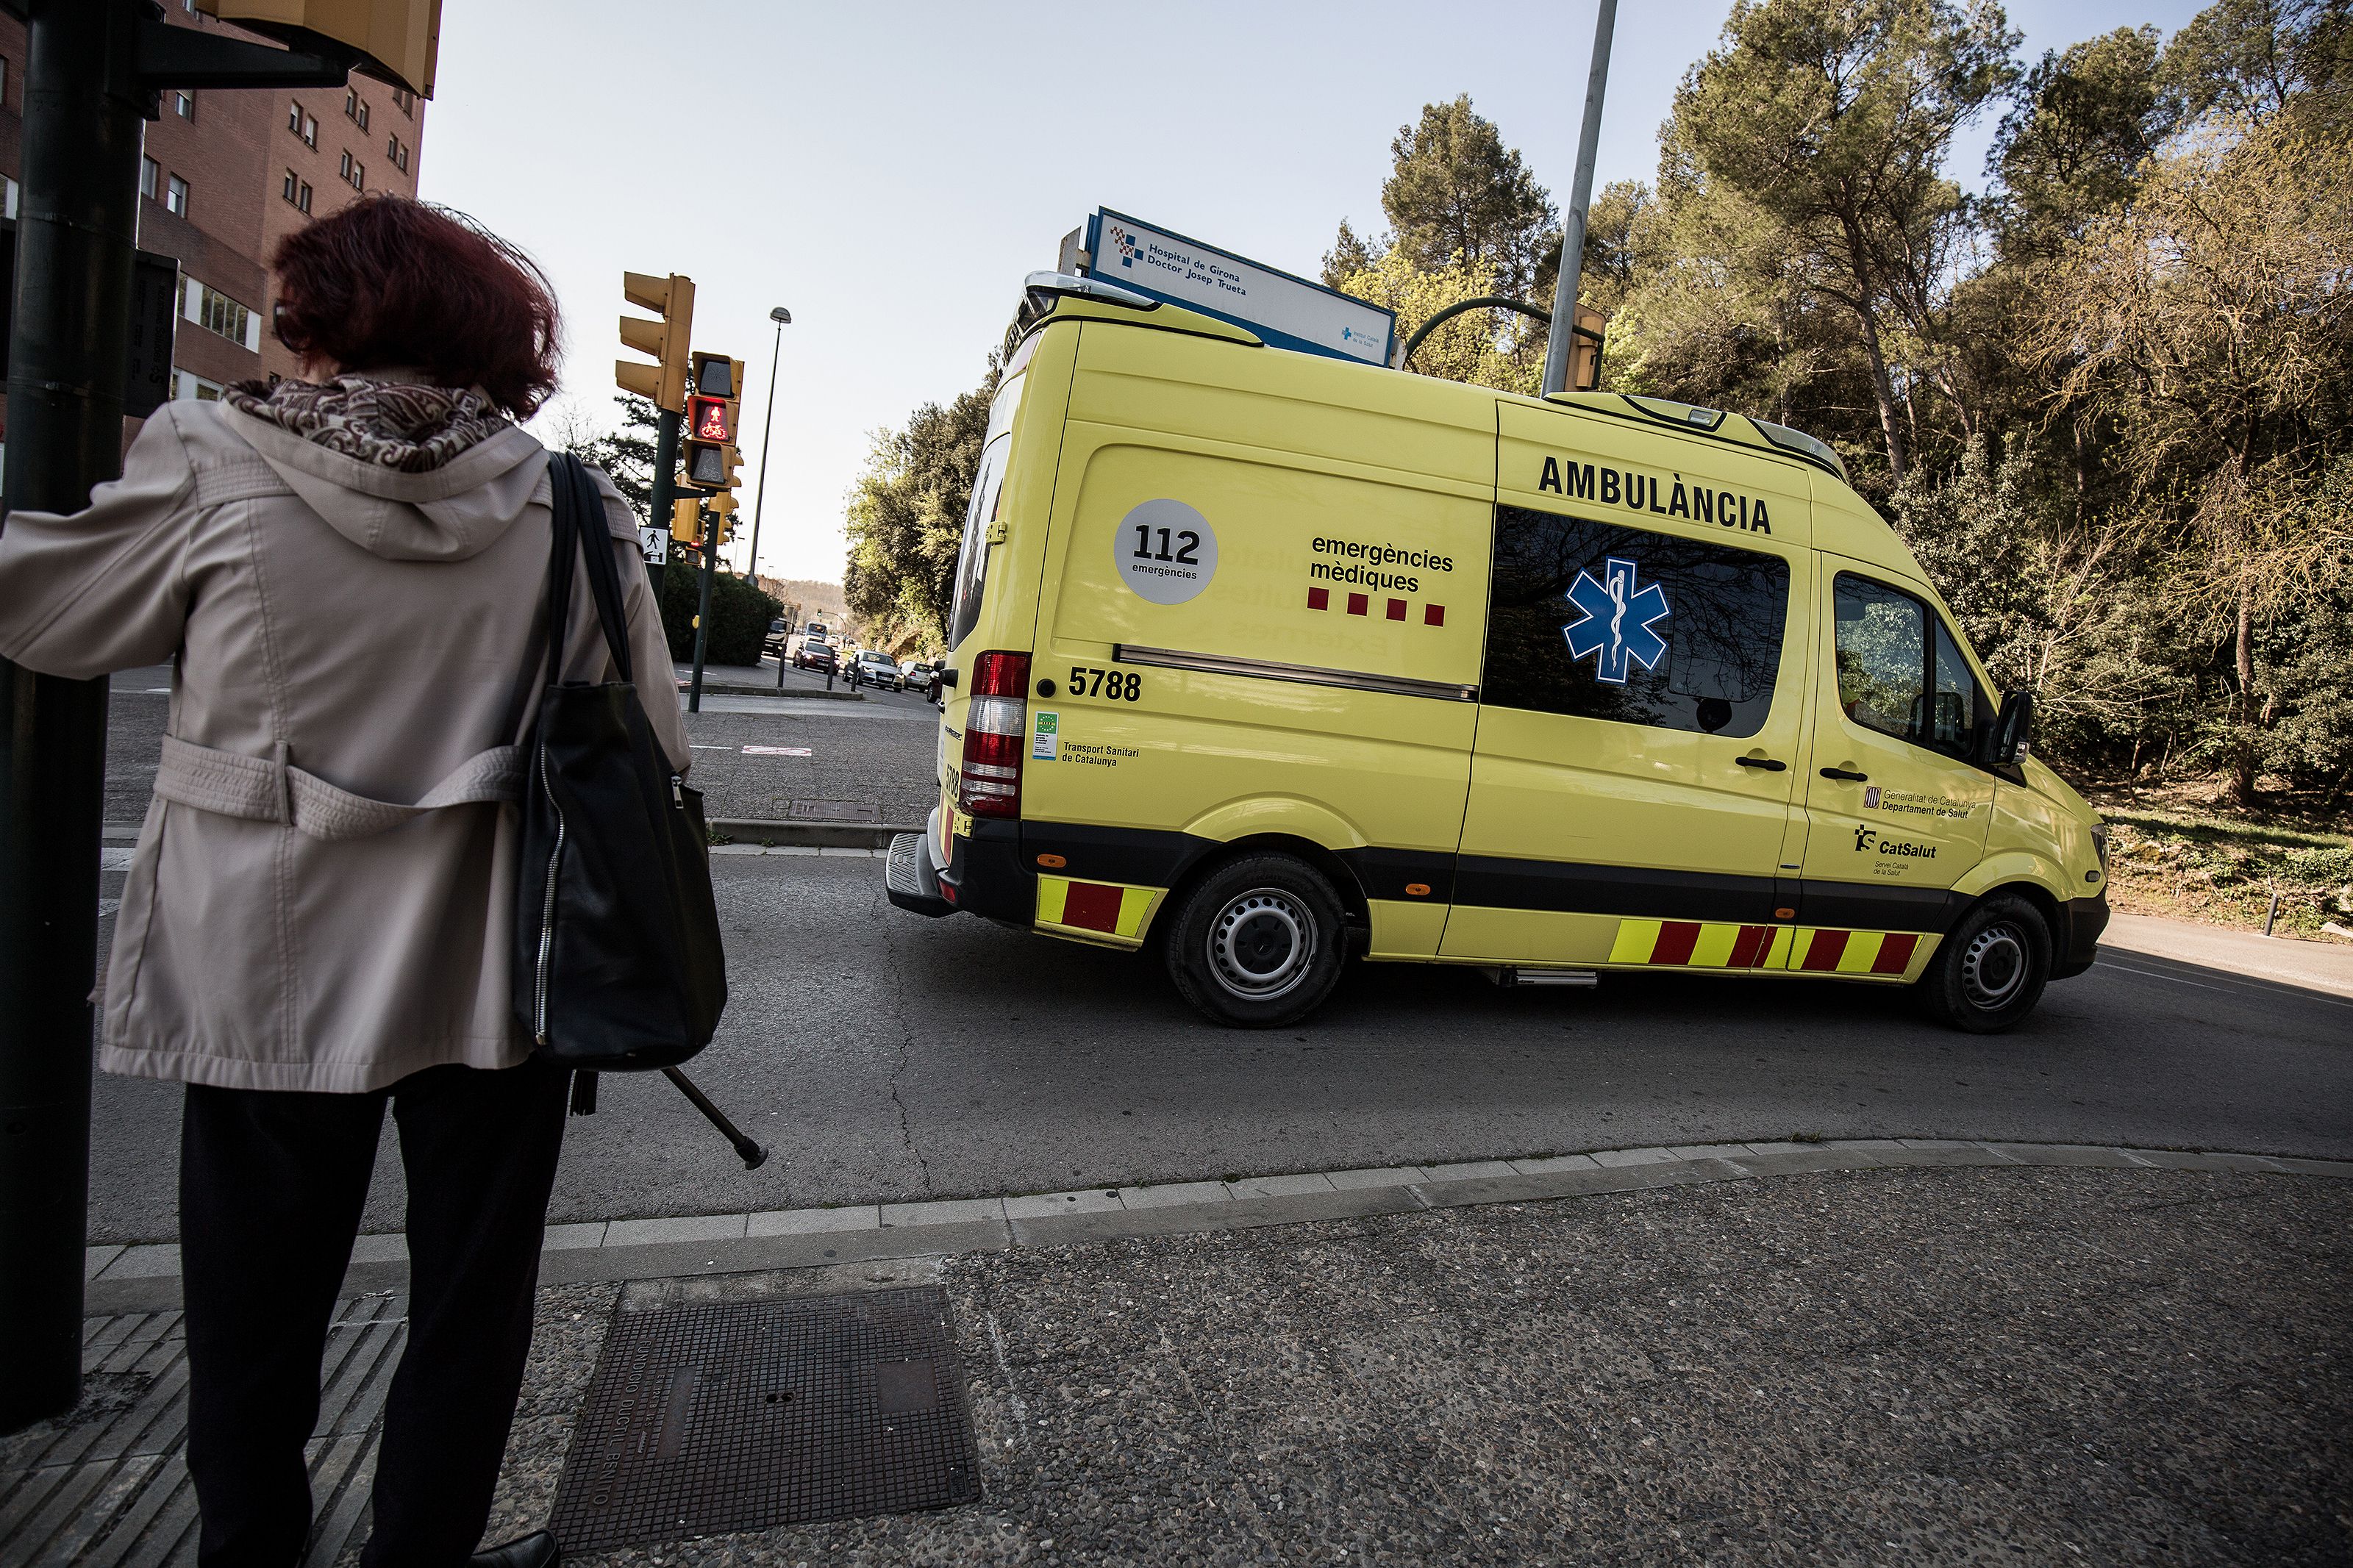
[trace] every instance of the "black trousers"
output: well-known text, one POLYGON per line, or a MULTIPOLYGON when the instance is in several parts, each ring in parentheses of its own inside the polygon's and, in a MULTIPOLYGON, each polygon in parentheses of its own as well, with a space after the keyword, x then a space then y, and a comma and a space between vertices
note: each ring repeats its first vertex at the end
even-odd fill
POLYGON ((564 1128, 566 1074, 535 1060, 508 1070, 436 1066, 375 1093, 346 1095, 188 1087, 185 1097, 180 1173, 180 1221, 190 1378, 188 1464, 200 1506, 202 1568, 290 1568, 301 1560, 313 1510, 303 1447, 317 1420, 322 1360, 329 1324, 360 1220, 387 1100, 397 1126, 408 1191, 406 1226, 411 1271, 408 1336, 389 1390, 376 1463, 367 1568, 443 1568, 466 1562, 486 1522, 530 1343, 542 1233, 564 1128))

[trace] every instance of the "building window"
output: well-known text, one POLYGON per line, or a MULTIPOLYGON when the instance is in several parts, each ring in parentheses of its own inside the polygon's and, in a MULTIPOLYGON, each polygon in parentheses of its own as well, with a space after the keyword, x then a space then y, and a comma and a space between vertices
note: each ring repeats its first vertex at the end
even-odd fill
POLYGON ((343 154, 338 174, 355 189, 364 189, 364 168, 347 149, 343 154))
POLYGON ((251 351, 259 352, 258 317, 247 306, 201 282, 183 277, 183 315, 191 321, 251 351))
POLYGON ((404 115, 413 117, 415 96, 405 89, 394 89, 393 99, 396 106, 404 115))
POLYGON ((188 181, 174 174, 167 177, 165 188, 164 204, 168 211, 183 217, 189 216, 190 190, 188 181))
POLYGON ((387 159, 405 173, 409 169, 409 151, 396 136, 388 138, 386 151, 387 159))
POLYGON ((17 182, 7 176, 0 175, 0 216, 11 220, 16 219, 18 216, 19 187, 17 182))
POLYGON ((284 174, 281 184, 281 196, 287 203, 299 205, 301 187, 301 183, 293 171, 288 170, 284 174))
POLYGON ((215 401, 220 398, 225 389, 222 384, 196 375, 187 371, 176 371, 174 396, 178 400, 215 401))
POLYGON ((353 120, 364 131, 369 125, 369 105, 358 96, 355 89, 347 90, 345 111, 348 117, 353 120))
POLYGON ((141 168, 140 189, 141 195, 150 199, 154 199, 158 194, 160 179, 160 167, 153 158, 142 156, 141 168))
POLYGON ((8 62, 5 57, 0 55, 0 104, 4 104, 7 101, 6 82, 8 62))
POLYGON ((305 181, 300 186, 294 204, 307 216, 312 211, 312 186, 305 181))
POLYGON ((308 145, 314 148, 317 144, 318 121, 302 108, 298 100, 290 104, 289 129, 308 145))
POLYGON ((192 90, 179 89, 173 92, 173 107, 175 113, 185 120, 193 121, 195 116, 195 99, 192 90))

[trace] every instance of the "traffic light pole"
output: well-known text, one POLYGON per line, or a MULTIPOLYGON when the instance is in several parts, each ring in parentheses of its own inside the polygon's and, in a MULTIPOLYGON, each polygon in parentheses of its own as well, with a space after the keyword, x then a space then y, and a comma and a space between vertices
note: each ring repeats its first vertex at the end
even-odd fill
MULTIPOLYGON (((672 482, 679 460, 681 416, 677 411, 662 410, 658 414, 656 452, 650 484, 651 525, 668 531, 676 497, 672 482)), ((649 569, 658 616, 662 599, 667 562, 649 569)))
POLYGON ((702 524, 701 575, 691 684, 688 711, 699 714, 703 681, 706 652, 718 543, 716 514, 704 508, 697 513, 702 524))
MULTIPOLYGON (((108 705, 107 681, 50 679, 0 660, 0 1434, 70 1409, 79 1396, 95 970, 108 705)), ((16 274, 6 393, 5 508, 71 513, 86 507, 93 486, 120 475, 143 119, 151 92, 161 86, 235 87, 341 83, 353 59, 250 44, 164 24, 151 0, 13 0, 28 34, 16 274)))
MULTIPOLYGON (((0 1433, 69 1409, 79 1397, 93 1018, 89 996, 95 974, 108 695, 107 680, 68 681, 0 663, 0 1433)), ((36 0, 28 6, 23 170, 7 394, 5 499, 9 510, 79 511, 95 484, 121 475, 124 370, 131 304, 143 99, 132 69, 142 6, 121 0, 36 0)))

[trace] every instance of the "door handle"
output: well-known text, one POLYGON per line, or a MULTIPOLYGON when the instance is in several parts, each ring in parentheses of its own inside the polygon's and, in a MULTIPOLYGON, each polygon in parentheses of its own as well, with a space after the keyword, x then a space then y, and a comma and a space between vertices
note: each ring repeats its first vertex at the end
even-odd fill
POLYGON ((1778 760, 1743 756, 1733 759, 1737 765, 1771 772, 1785 771, 1787 764, 1778 760))
POLYGON ((1825 767, 1820 770, 1820 775, 1826 778, 1855 782, 1866 782, 1868 777, 1867 773, 1834 767, 1825 767))

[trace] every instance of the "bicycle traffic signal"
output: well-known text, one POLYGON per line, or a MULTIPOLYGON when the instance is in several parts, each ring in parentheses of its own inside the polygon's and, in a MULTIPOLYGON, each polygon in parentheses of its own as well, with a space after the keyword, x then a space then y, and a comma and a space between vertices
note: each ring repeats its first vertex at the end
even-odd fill
POLYGON ((659 321, 626 315, 619 318, 619 334, 624 346, 650 356, 657 362, 651 366, 627 360, 616 360, 616 381, 623 390, 647 398, 659 410, 674 414, 684 413, 689 374, 689 349, 695 286, 691 279, 674 273, 666 278, 624 272, 624 294, 628 303, 658 314, 659 321))
POLYGON ((735 446, 744 362, 723 355, 697 351, 690 355, 689 394, 685 409, 685 483, 698 488, 715 490, 733 489, 740 481, 735 473, 742 457, 735 446))

